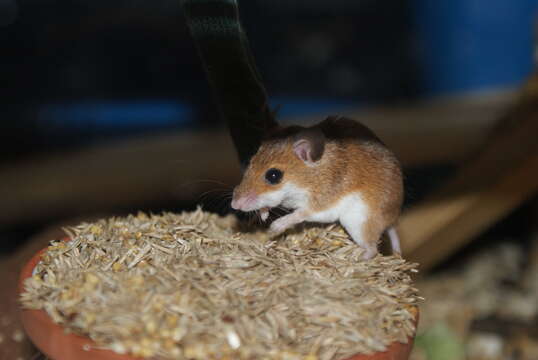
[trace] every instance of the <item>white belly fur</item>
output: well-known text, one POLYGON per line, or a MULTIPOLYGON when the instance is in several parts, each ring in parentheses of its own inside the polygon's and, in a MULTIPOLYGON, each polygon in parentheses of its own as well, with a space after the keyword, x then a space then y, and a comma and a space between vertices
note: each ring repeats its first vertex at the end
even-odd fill
POLYGON ((368 206, 364 201, 360 193, 356 192, 344 197, 331 207, 325 210, 311 214, 307 217, 306 221, 326 223, 333 222, 339 220, 345 223, 350 222, 359 223, 364 223, 368 217, 368 206))

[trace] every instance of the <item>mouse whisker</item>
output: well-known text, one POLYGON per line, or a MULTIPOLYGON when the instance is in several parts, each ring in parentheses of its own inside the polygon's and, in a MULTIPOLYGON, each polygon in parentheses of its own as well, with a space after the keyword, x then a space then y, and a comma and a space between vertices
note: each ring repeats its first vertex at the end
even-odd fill
POLYGON ((206 192, 199 201, 214 209, 220 213, 224 212, 228 212, 231 208, 231 195, 227 192, 223 192, 219 193, 216 191, 206 192))
POLYGON ((212 189, 208 190, 199 195, 199 201, 202 200, 203 200, 209 196, 212 195, 217 194, 215 195, 219 197, 222 196, 228 196, 229 194, 229 190, 225 189, 212 189))

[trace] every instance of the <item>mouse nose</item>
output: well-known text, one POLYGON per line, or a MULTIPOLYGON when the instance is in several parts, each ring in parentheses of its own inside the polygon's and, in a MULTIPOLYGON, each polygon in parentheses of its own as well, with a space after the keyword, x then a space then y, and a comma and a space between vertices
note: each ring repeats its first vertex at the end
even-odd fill
POLYGON ((231 202, 231 206, 233 209, 238 210, 239 202, 238 204, 237 188, 235 188, 233 192, 232 200, 231 202))
POLYGON ((239 202, 240 204, 239 199, 233 198, 231 202, 231 206, 233 209, 238 210, 239 206, 239 202))
POLYGON ((256 197, 254 193, 250 192, 241 196, 237 197, 235 191, 234 194, 231 204, 232 208, 236 210, 239 210, 248 211, 244 209, 247 209, 253 203, 256 197))

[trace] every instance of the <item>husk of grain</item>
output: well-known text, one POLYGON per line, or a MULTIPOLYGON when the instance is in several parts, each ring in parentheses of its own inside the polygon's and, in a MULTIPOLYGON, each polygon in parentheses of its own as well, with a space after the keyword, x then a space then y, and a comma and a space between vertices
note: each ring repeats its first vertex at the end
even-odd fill
POLYGON ((237 220, 232 216, 222 217, 199 210, 177 214, 148 215, 141 213, 123 218, 111 218, 66 229, 71 241, 52 241, 31 278, 27 279, 21 299, 25 308, 44 310, 68 331, 90 337, 98 346, 122 353, 166 359, 286 359, 323 360, 343 359, 354 354, 382 351, 393 341, 406 342, 415 331, 413 306, 420 300, 409 276, 417 266, 396 256, 380 256, 368 261, 361 260, 362 249, 353 243, 340 226, 306 227, 271 239, 265 232, 238 232, 237 220))

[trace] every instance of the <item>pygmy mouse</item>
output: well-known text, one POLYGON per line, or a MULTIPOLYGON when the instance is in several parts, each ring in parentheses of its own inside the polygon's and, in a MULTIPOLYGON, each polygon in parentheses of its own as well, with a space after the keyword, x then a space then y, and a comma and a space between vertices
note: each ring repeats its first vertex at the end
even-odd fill
POLYGON ((274 130, 266 136, 256 154, 252 157, 240 183, 233 191, 232 208, 246 212, 260 210, 263 221, 268 217, 268 209, 281 206, 293 211, 275 220, 270 227, 271 231, 279 233, 303 221, 326 223, 339 221, 354 241, 365 249, 364 258, 373 258, 378 252, 377 244, 385 230, 391 239, 393 252, 400 253, 399 242, 393 227, 399 217, 403 200, 403 184, 401 167, 395 156, 370 129, 356 121, 342 117, 330 117, 320 123, 311 127, 291 126, 274 130))

